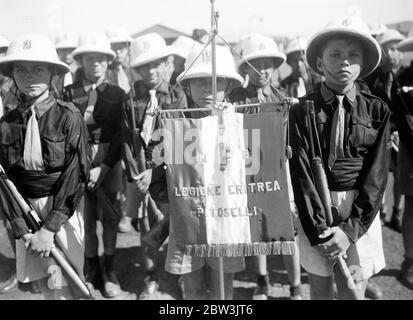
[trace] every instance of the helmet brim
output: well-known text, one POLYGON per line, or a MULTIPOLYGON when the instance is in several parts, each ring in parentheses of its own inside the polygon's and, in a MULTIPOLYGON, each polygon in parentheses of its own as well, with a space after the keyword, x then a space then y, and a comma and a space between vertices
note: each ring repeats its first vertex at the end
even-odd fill
POLYGON ((273 59, 274 63, 274 69, 276 69, 280 67, 286 60, 286 55, 283 53, 275 54, 272 52, 261 52, 259 53, 254 53, 249 55, 245 55, 238 63, 237 69, 241 72, 243 68, 245 68, 246 63, 244 60, 250 61, 255 59, 264 58, 269 58, 273 59))
POLYGON ((354 37, 362 43, 364 51, 364 62, 359 77, 362 78, 368 75, 376 69, 380 62, 381 58, 381 49, 379 43, 374 38, 369 35, 366 35, 355 30, 338 28, 331 28, 333 29, 324 30, 316 34, 309 40, 306 52, 306 58, 309 65, 317 74, 324 75, 317 67, 317 59, 320 55, 320 51, 324 44, 333 37, 348 36, 354 37))
POLYGON ((24 54, 13 54, 15 55, 6 56, 0 59, 0 73, 8 77, 12 77, 14 63, 19 62, 33 62, 44 63, 49 65, 53 67, 56 75, 61 75, 65 74, 70 71, 70 67, 62 61, 58 60, 48 60, 47 58, 39 57, 38 58, 34 57, 30 57, 24 54))

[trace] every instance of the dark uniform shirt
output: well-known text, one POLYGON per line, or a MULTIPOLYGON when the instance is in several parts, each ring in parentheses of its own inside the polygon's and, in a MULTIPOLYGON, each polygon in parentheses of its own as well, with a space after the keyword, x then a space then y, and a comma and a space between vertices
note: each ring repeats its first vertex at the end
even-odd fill
POLYGON ((330 191, 344 191, 356 189, 359 193, 352 206, 350 216, 341 216, 338 225, 354 243, 367 231, 381 206, 381 202, 386 184, 389 161, 388 157, 390 136, 389 123, 390 112, 386 104, 376 97, 364 92, 360 92, 354 87, 345 97, 343 101, 345 112, 344 158, 336 160, 330 171, 327 166, 332 118, 337 104, 333 91, 323 84, 320 90, 311 92, 301 99, 299 104, 291 108, 290 117, 291 143, 293 154, 290 165, 295 200, 303 228, 311 244, 315 245, 325 241, 317 238, 327 226, 323 207, 315 187, 313 174, 311 168, 309 150, 309 135, 305 120, 306 116, 305 100, 314 100, 317 130, 320 140, 322 154, 330 191))
MULTIPOLYGON (((238 105, 245 104, 251 104, 258 103, 257 93, 257 89, 253 85, 249 84, 246 88, 240 87, 233 89, 229 95, 230 102, 238 105)), ((263 95, 265 99, 265 102, 270 103, 272 102, 279 103, 286 97, 286 94, 280 90, 278 91, 275 90, 268 85, 263 90, 263 95)), ((249 114, 259 112, 259 107, 248 107, 246 108, 241 108, 236 111, 249 114)))
MULTIPOLYGON (((403 71, 405 67, 401 67, 395 75, 392 71, 385 71, 382 67, 378 67, 372 74, 365 78, 365 81, 368 86, 371 93, 376 96, 380 98, 387 103, 391 113, 390 120, 390 128, 391 132, 398 131, 395 118, 396 116, 393 105, 394 95, 398 87, 396 79, 403 71)), ((390 171, 397 171, 398 155, 398 151, 393 149, 390 156, 391 161, 390 164, 390 171)))
MULTIPOLYGON (((287 96, 284 91, 280 90, 275 90, 268 85, 263 90, 263 95, 265 99, 264 103, 275 103, 280 104, 277 108, 282 108, 283 116, 283 121, 284 131, 286 139, 286 146, 290 145, 289 144, 288 113, 289 113, 288 106, 281 105, 282 102, 287 96)), ((240 87, 236 88, 232 90, 229 96, 230 101, 235 104, 239 105, 246 104, 253 104, 258 103, 257 93, 257 89, 250 84, 246 88, 240 87)), ((237 112, 249 114, 260 112, 260 107, 248 107, 244 108, 239 108, 237 112)), ((287 156, 289 159, 289 155, 286 148, 287 156)))
MULTIPOLYGON (((0 161, 10 179, 14 182, 23 196, 30 198, 38 198, 53 195, 53 207, 44 222, 44 227, 53 232, 59 231, 61 226, 70 218, 83 195, 89 172, 89 164, 87 156, 87 131, 82 117, 73 104, 66 103, 51 96, 40 104, 48 104, 49 108, 38 120, 45 171, 35 171, 25 170, 23 158, 26 129, 27 123, 31 115, 30 108, 22 103, 3 117, 0 121, 0 161)), ((22 216, 15 216, 16 213, 6 209, 16 239, 29 231, 22 216)))
POLYGON ((400 138, 405 145, 410 149, 413 156, 413 90, 410 89, 413 88, 413 61, 410 66, 402 71, 398 76, 396 80, 396 85, 392 88, 393 104, 393 111, 394 121, 396 125, 399 132, 400 138), (407 87, 407 92, 403 92, 402 87, 407 87))
MULTIPOLYGON (((122 133, 122 157, 125 163, 128 181, 132 181, 132 177, 136 176, 140 172, 137 161, 138 153, 135 149, 132 136, 132 126, 131 103, 127 103, 124 111, 122 133)), ((180 87, 170 85, 167 81, 162 81, 156 88, 156 96, 160 110, 179 109, 187 109, 187 104, 186 96, 180 87)), ((140 131, 142 127, 145 113, 150 99, 149 89, 143 81, 136 81, 134 85, 135 96, 134 101, 134 106, 135 122, 136 128, 140 131)), ((144 148, 145 156, 144 154, 145 167, 150 168, 154 166, 152 159, 152 152, 156 145, 160 143, 159 141, 151 141, 148 146, 144 148)), ((175 118, 181 118, 185 116, 182 112, 176 112, 172 113, 165 113, 161 115, 162 117, 175 118)), ((159 116, 156 116, 154 130, 158 129, 160 125, 159 116)), ((138 138, 140 145, 145 145, 139 134, 138 138)))
MULTIPOLYGON (((97 100, 93 112, 95 123, 87 126, 89 134, 89 142, 94 144, 105 143, 110 143, 108 152, 103 162, 111 168, 121 159, 121 126, 123 105, 127 98, 123 90, 111 83, 105 83, 97 87, 97 100)), ((66 87, 64 91, 64 96, 66 101, 72 101, 84 116, 89 97, 89 93, 85 91, 84 84, 84 80, 80 80, 72 85, 66 87)))

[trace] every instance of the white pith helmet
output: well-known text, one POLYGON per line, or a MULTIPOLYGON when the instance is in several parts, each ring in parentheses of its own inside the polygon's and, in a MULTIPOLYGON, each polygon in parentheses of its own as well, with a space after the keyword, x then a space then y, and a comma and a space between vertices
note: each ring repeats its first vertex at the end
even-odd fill
MULTIPOLYGON (((211 47, 209 44, 201 54, 203 47, 197 47, 190 51, 185 62, 185 70, 177 78, 177 84, 185 85, 186 80, 198 78, 212 78, 212 58, 211 47)), ((232 54, 226 47, 216 46, 216 74, 217 78, 225 78, 230 80, 232 88, 238 87, 242 85, 244 80, 241 75, 237 73, 234 60, 232 54)))
POLYGON ((6 37, 0 34, 0 49, 7 48, 9 46, 10 42, 6 37))
POLYGON ((383 33, 387 30, 388 30, 387 26, 382 23, 377 23, 375 24, 374 24, 369 27, 371 35, 374 37, 375 37, 383 33))
POLYGON ((349 36, 354 37, 362 43, 364 52, 364 60, 363 67, 360 73, 360 77, 364 77, 374 71, 379 64, 381 59, 381 49, 379 43, 371 36, 369 27, 361 19, 354 17, 341 17, 328 23, 324 29, 312 36, 307 45, 306 58, 309 65, 316 73, 323 74, 317 67, 317 58, 320 54, 320 51, 324 44, 333 36, 349 36))
POLYGON ((106 35, 108 38, 111 44, 116 43, 121 43, 125 42, 130 44, 132 41, 133 40, 128 32, 123 28, 119 28, 113 28, 109 30, 106 31, 106 35))
POLYGON ((188 37, 184 36, 180 36, 170 45, 170 49, 172 53, 172 54, 176 55, 184 59, 186 59, 190 51, 196 46, 200 46, 199 42, 196 41, 188 37))
POLYGON ((413 27, 412 27, 406 39, 402 41, 398 44, 398 50, 402 52, 404 52, 413 51, 413 27))
POLYGON ((384 45, 390 42, 399 42, 405 39, 405 37, 398 31, 394 29, 389 29, 377 36, 376 40, 380 43, 379 44, 383 46, 384 45))
POLYGON ((66 33, 61 33, 56 36, 55 45, 56 49, 65 49, 76 48, 78 43, 78 35, 74 33, 70 32, 64 32, 66 33))
POLYGON ((111 58, 108 60, 112 60, 116 57, 116 53, 111 49, 111 46, 109 40, 104 33, 87 33, 80 36, 79 39, 78 44, 76 48, 73 52, 72 55, 74 59, 78 60, 82 54, 89 53, 101 53, 106 55, 111 58))
POLYGON ((167 46, 165 41, 159 34, 155 33, 150 33, 141 36, 133 40, 130 47, 131 53, 131 67, 134 68, 144 65, 162 58, 165 58, 173 54, 168 46, 167 46))
MULTIPOLYGON (((253 33, 242 38, 242 42, 241 46, 242 54, 243 58, 248 61, 259 58, 272 58, 274 61, 274 69, 279 68, 278 67, 287 60, 285 54, 279 51, 278 46, 274 40, 269 37, 259 34, 253 33)), ((239 72, 243 68, 245 63, 243 59, 241 59, 238 64, 238 68, 239 72)))
POLYGON ((288 55, 289 55, 295 52, 302 51, 300 52, 305 52, 307 45, 308 38, 300 37, 299 38, 295 38, 290 41, 287 46, 284 52, 288 59, 288 55))
POLYGON ((12 40, 8 47, 6 55, 0 59, 0 73, 8 77, 12 77, 13 64, 16 62, 34 62, 45 63, 53 66, 56 74, 59 75, 64 74, 70 71, 70 67, 66 64, 58 59, 58 56, 55 48, 52 42, 48 39, 40 35, 24 34, 26 35, 21 35, 12 40))

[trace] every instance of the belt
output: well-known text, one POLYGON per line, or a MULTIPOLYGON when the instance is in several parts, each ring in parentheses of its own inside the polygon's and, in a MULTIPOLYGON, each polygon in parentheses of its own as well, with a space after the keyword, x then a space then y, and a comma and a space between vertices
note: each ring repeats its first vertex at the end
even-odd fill
POLYGON ((40 198, 52 195, 53 193, 54 186, 61 174, 61 172, 47 173, 43 171, 25 170, 11 170, 10 175, 13 181, 24 196, 31 198, 40 198))

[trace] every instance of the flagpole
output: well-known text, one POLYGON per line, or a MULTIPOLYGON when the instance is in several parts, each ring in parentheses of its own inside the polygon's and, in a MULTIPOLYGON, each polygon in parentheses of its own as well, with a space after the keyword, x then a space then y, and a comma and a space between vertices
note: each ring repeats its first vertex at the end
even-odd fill
MULTIPOLYGON (((216 14, 214 6, 215 0, 210 0, 211 6, 211 51, 212 73, 212 94, 213 96, 212 107, 217 109, 217 87, 216 66, 216 46, 215 37, 217 33, 216 14)), ((219 283, 220 293, 220 300, 225 300, 224 276, 223 267, 223 257, 219 257, 218 260, 219 283)), ((223 123, 222 119, 220 119, 219 123, 223 123)))

